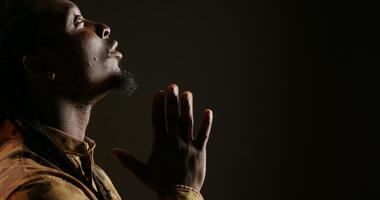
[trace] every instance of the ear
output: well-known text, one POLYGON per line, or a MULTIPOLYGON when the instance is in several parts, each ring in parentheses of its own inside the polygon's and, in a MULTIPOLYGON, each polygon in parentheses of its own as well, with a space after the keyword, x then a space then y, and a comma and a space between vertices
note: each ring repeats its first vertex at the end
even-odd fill
POLYGON ((44 64, 44 62, 36 56, 30 55, 24 55, 22 60, 24 69, 29 73, 33 74, 38 75, 38 74, 44 76, 48 70, 46 64, 44 64))

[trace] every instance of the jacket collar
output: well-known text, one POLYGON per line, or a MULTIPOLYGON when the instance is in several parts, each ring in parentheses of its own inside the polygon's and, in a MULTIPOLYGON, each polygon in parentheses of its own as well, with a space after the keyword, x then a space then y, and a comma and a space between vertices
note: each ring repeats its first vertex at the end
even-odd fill
POLYGON ((77 139, 60 130, 49 126, 43 125, 44 130, 45 129, 49 136, 52 141, 57 145, 62 148, 62 150, 66 153, 82 156, 92 155, 95 148, 96 144, 93 140, 88 137, 85 137, 83 141, 77 139))
MULTIPOLYGON (((96 144, 93 140, 86 136, 83 141, 77 139, 60 130, 46 125, 41 125, 48 134, 49 138, 59 147, 66 153, 72 154, 80 156, 88 156, 93 157, 93 152, 95 148, 96 144)), ((15 138, 19 138, 22 136, 10 120, 6 119, 0 126, 0 144, 4 142, 9 139, 15 138)))

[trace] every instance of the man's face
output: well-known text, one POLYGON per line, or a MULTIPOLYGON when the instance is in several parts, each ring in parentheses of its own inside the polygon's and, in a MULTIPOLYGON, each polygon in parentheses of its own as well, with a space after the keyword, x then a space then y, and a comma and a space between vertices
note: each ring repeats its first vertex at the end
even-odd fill
POLYGON ((119 62, 122 58, 122 54, 116 50, 117 44, 115 40, 110 39, 110 29, 107 25, 100 23, 91 21, 83 17, 80 10, 73 2, 66 0, 36 0, 34 9, 37 13, 38 31, 38 39, 37 54, 46 66, 52 70, 56 75, 55 81, 51 81, 51 87, 53 87, 57 94, 73 100, 86 102, 95 100, 105 94, 106 92, 121 86, 126 75, 119 67, 119 62))

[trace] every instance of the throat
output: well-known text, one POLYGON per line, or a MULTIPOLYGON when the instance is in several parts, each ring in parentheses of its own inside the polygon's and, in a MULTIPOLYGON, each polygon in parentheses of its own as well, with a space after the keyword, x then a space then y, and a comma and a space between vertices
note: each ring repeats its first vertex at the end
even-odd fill
POLYGON ((61 100, 53 103, 42 104, 38 104, 44 106, 39 107, 38 110, 34 109, 34 113, 40 123, 47 126, 57 129, 78 140, 83 141, 85 137, 86 130, 89 122, 92 106, 93 105, 85 105, 87 106, 80 105, 76 105, 70 102, 61 100))

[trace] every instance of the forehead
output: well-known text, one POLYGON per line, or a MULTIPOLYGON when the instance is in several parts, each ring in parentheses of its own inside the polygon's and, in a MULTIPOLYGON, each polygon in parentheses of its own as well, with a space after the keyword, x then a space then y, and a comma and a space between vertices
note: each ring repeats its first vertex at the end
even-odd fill
POLYGON ((79 9, 76 4, 71 1, 67 0, 35 0, 34 3, 34 10, 35 10, 37 14, 46 15, 47 15, 51 17, 57 16, 55 17, 65 17, 65 16, 69 11, 74 10, 78 11, 79 13, 79 9))
POLYGON ((56 42, 56 37, 60 37, 66 33, 68 25, 72 20, 74 14, 79 16, 80 12, 76 4, 71 1, 65 0, 32 0, 33 2, 32 6, 36 17, 36 31, 43 42, 53 40, 56 42))

